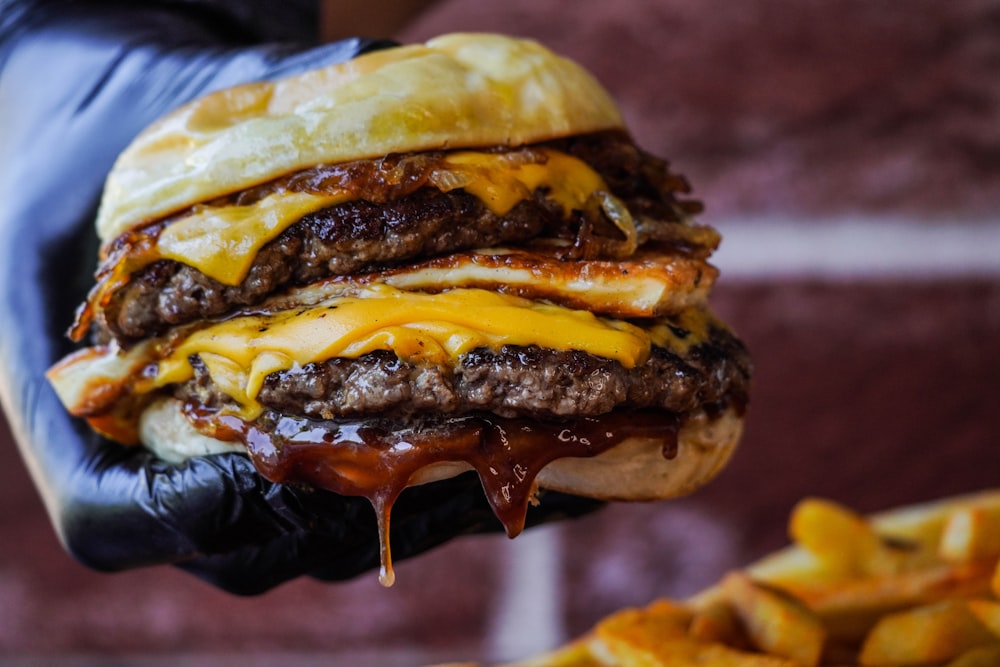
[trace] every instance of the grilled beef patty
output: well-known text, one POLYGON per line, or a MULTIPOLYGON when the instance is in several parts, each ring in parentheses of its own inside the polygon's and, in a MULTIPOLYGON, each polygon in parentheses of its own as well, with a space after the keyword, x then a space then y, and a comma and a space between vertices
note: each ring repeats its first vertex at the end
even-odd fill
MULTIPOLYGON (((227 286, 190 267, 171 260, 160 260, 139 270, 103 305, 100 336, 127 342, 159 334, 171 326, 220 315, 234 308, 255 304, 283 287, 306 284, 326 277, 373 270, 404 261, 501 244, 518 244, 540 236, 574 239, 580 220, 564 218, 560 208, 540 191, 502 216, 494 215, 479 199, 460 190, 445 192, 420 184, 427 166, 418 158, 397 158, 404 176, 376 196, 330 207, 307 215, 261 249, 245 279, 237 286, 227 286)), ((555 141, 547 145, 584 159, 600 174, 614 194, 626 202, 633 214, 663 221, 664 227, 701 208, 697 202, 676 200, 675 194, 689 191, 685 179, 670 172, 666 162, 642 152, 627 137, 615 132, 555 141)), ((280 189, 309 191, 329 187, 330 174, 321 167, 231 196, 225 201, 244 205, 280 189)), ((336 172, 339 179, 362 181, 385 167, 374 161, 364 161, 336 172)), ((643 232, 643 238, 657 240, 656 230, 643 232)))
POLYGON ((138 339, 161 333, 166 327, 220 315, 234 308, 254 304, 285 285, 303 285, 332 275, 344 275, 407 259, 524 240, 536 235, 557 215, 540 200, 526 200, 502 217, 494 216, 477 198, 460 191, 445 193, 425 188, 407 197, 383 204, 357 200, 311 213, 262 248, 245 280, 237 286, 224 285, 192 267, 168 260, 159 261, 136 273, 105 308, 105 320, 113 338, 138 339))
MULTIPOLYGON (((561 417, 604 414, 618 408, 656 408, 682 415, 708 405, 744 405, 749 388, 750 362, 744 346, 728 329, 712 327, 707 341, 691 347, 683 356, 656 346, 646 363, 630 370, 615 362, 582 352, 507 345, 496 351, 477 349, 463 356, 453 370, 404 362, 388 351, 373 352, 356 359, 334 359, 268 375, 258 398, 262 405, 283 414, 319 419, 380 415, 405 416, 425 413, 458 414, 488 411, 502 416, 561 417)), ((225 404, 228 399, 216 390, 204 366, 195 362, 196 378, 176 389, 176 396, 212 408, 225 404)))

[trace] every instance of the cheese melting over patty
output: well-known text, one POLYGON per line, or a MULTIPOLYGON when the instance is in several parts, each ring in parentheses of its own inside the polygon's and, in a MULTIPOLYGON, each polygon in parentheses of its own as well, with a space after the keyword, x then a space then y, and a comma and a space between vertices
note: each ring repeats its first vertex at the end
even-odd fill
POLYGON ((197 356, 204 363, 214 383, 239 406, 238 416, 253 420, 263 409, 255 398, 268 374, 334 358, 356 358, 375 350, 390 350, 403 360, 454 367, 463 354, 478 348, 498 349, 507 344, 582 351, 632 368, 645 362, 653 344, 680 353, 706 339, 712 316, 703 308, 690 308, 669 319, 655 319, 635 324, 553 304, 477 289, 458 288, 437 294, 404 291, 384 284, 353 286, 330 284, 328 296, 314 303, 267 312, 248 313, 175 331, 163 338, 147 340, 124 352, 113 345, 86 349, 55 366, 48 374, 64 403, 76 416, 95 417, 106 413, 122 402, 140 404, 147 396, 193 377, 192 357, 197 356))
MULTIPOLYGON (((146 260, 151 261, 160 258, 171 259, 193 267, 224 284, 237 286, 247 274, 257 253, 264 245, 307 214, 355 199, 357 195, 346 189, 330 193, 280 192, 248 205, 199 206, 193 213, 167 226, 159 236, 154 252, 146 260)), ((538 162, 515 162, 505 153, 459 152, 445 155, 441 166, 430 174, 429 181, 443 191, 460 188, 477 197, 496 215, 502 216, 524 199, 531 197, 538 188, 545 188, 548 198, 558 203, 567 216, 571 210, 583 210, 596 192, 607 190, 600 176, 579 159, 556 151, 541 149, 536 151, 542 159, 538 162)))

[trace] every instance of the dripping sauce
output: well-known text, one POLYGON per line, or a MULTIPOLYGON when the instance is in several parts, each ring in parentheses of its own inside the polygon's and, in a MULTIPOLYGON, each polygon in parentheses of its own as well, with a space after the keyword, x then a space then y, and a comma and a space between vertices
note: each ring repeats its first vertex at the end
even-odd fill
POLYGON ((266 478, 277 483, 302 483, 342 495, 366 497, 375 509, 379 525, 381 564, 380 582, 389 586, 394 579, 389 541, 389 521, 393 503, 419 469, 440 462, 462 462, 476 470, 491 508, 511 538, 519 534, 524 527, 528 506, 535 494, 535 478, 547 464, 559 458, 595 456, 630 438, 652 438, 661 442, 665 459, 676 456, 679 419, 671 413, 649 410, 580 417, 557 421, 501 417, 491 414, 462 415, 398 428, 400 424, 378 419, 318 421, 300 417, 267 413, 253 423, 188 403, 184 411, 198 430, 222 440, 243 442, 256 468, 266 478))

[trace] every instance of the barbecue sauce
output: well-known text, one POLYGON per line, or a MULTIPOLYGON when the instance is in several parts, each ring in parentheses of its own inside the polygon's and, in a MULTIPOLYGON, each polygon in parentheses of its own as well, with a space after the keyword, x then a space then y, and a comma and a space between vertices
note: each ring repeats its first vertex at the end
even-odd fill
POLYGON ((640 411, 554 421, 499 417, 488 413, 453 417, 428 425, 396 429, 390 422, 351 420, 321 421, 267 413, 254 422, 244 422, 237 417, 215 414, 189 404, 185 411, 200 430, 220 439, 243 442, 256 468, 266 478, 277 483, 303 483, 342 495, 366 497, 371 503, 378 517, 381 561, 380 582, 389 587, 394 581, 389 540, 391 508, 416 471, 438 462, 465 462, 476 470, 491 508, 511 538, 519 534, 524 527, 528 505, 534 498, 536 476, 547 464, 559 458, 595 456, 632 437, 654 438, 663 442, 663 454, 668 459, 676 456, 679 421, 674 415, 660 411, 640 411))

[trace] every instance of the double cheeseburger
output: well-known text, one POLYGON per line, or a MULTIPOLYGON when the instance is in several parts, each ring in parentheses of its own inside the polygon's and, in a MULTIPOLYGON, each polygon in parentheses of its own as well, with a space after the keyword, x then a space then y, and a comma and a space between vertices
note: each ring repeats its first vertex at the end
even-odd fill
POLYGON ((633 143, 610 96, 586 71, 533 42, 486 34, 453 34, 426 43, 366 54, 348 62, 281 80, 226 89, 183 106, 145 130, 121 155, 107 181, 96 225, 102 244, 97 280, 70 333, 76 341, 92 334, 94 344, 59 362, 48 374, 68 410, 121 444, 143 443, 166 461, 233 451, 246 453, 266 479, 366 497, 375 505, 385 543, 391 505, 404 488, 476 470, 493 509, 512 537, 522 530, 527 504, 546 489, 608 500, 652 500, 688 493, 711 478, 726 462, 739 438, 747 396, 750 366, 744 346, 705 306, 717 272, 706 260, 720 241, 716 231, 691 220, 700 210, 683 178, 633 143))

